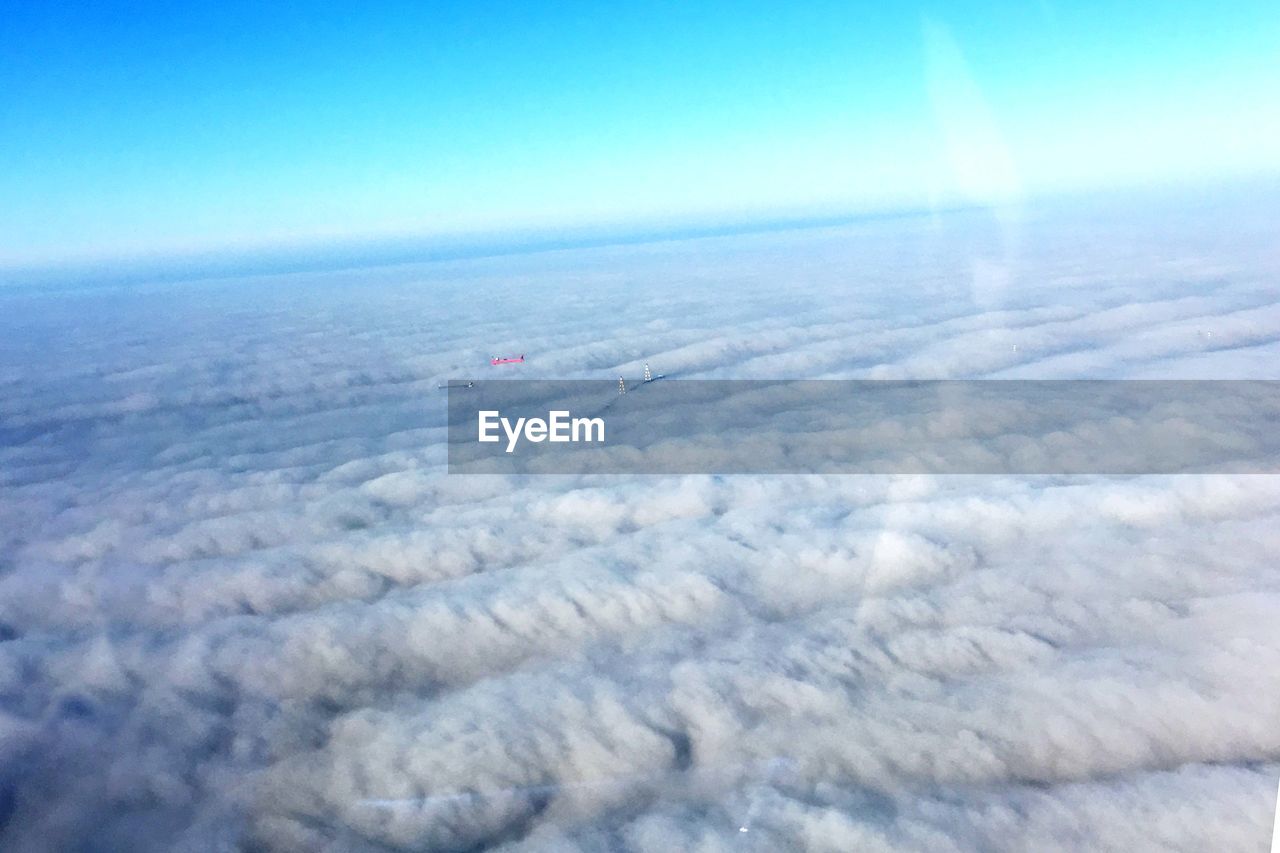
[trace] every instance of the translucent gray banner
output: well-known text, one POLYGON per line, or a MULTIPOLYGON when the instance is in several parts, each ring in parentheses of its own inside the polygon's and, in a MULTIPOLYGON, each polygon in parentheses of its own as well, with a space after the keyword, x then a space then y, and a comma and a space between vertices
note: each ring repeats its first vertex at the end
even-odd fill
POLYGON ((624 394, 617 381, 452 381, 448 391, 448 471, 459 474, 923 473, 942 474, 1156 474, 1202 472, 1265 473, 1280 472, 1280 381, 1014 380, 877 381, 873 380, 659 380, 626 384, 624 394))

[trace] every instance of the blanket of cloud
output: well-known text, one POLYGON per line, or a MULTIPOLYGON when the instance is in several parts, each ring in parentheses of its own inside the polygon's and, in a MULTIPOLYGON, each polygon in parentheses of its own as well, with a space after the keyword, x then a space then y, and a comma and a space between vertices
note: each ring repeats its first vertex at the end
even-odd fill
POLYGON ((1280 769, 1280 487, 1275 476, 461 476, 445 474, 443 381, 462 375, 611 379, 643 368, 693 378, 1280 378, 1280 250, 1273 202, 1219 198, 1133 202, 1120 199, 868 221, 838 227, 418 265, 146 286, 0 290, 0 850, 586 851, 757 850, 1265 850, 1280 769), (527 364, 490 368, 489 356, 521 353, 527 364))

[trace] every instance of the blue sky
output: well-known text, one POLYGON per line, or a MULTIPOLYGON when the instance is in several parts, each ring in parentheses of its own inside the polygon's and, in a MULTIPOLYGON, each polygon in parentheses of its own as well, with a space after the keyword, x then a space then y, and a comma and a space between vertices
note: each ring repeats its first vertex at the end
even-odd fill
POLYGON ((429 3, 321 5, 226 2, 193 8, 169 4, 39 3, 0 3, 0 265, 41 265, 79 259, 380 236, 813 214, 928 205, 955 200, 996 202, 1043 192, 1269 175, 1280 172, 1280 4, 1264 2, 858 4, 854 3, 429 3))

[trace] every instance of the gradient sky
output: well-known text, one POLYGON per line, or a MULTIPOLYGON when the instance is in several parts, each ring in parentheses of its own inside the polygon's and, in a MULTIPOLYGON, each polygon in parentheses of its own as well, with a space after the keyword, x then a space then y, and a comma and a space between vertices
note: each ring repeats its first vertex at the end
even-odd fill
POLYGON ((935 204, 952 199, 998 201, 1040 192, 1274 174, 1280 169, 1280 5, 1275 2, 974 2, 929 5, 734 2, 498 3, 260 4, 68 3, 0 0, 0 265, 40 265, 80 259, 337 238, 500 230, 505 228, 791 215, 935 204))

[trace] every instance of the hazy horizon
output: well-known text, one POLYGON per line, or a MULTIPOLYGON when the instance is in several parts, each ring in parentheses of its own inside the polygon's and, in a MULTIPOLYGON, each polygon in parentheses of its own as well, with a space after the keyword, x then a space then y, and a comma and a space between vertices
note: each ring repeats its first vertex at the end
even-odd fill
POLYGON ((698 218, 693 220, 580 224, 572 227, 438 234, 399 235, 240 247, 220 246, 199 251, 100 258, 30 266, 0 266, 0 287, 84 287, 193 281, 230 277, 286 275, 310 272, 369 269, 559 251, 703 239, 779 231, 815 229, 882 220, 920 218, 996 210, 1010 229, 1024 211, 1043 211, 1065 206, 1166 205, 1174 211, 1241 202, 1280 209, 1280 173, 1254 179, 1064 191, 1020 198, 1002 207, 971 201, 946 207, 892 208, 739 218, 698 218))

